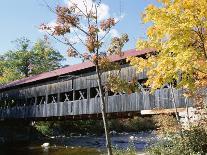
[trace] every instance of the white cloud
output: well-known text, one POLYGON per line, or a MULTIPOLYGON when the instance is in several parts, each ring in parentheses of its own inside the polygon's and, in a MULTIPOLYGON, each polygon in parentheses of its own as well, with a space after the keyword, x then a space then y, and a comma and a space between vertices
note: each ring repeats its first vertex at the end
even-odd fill
POLYGON ((115 16, 114 18, 115 22, 118 22, 122 20, 125 16, 125 14, 121 14, 120 16, 115 16))
POLYGON ((86 39, 86 37, 80 34, 76 34, 78 35, 74 35, 73 37, 67 37, 69 38, 68 41, 73 44, 80 43, 82 40, 84 42, 86 39))
MULTIPOLYGON (((95 13, 95 2, 92 0, 67 0, 69 1, 65 1, 68 6, 69 7, 74 6, 74 4, 80 9, 75 9, 78 11, 76 12, 80 12, 80 10, 85 14, 86 14, 86 9, 87 7, 87 11, 88 13, 91 9, 93 13, 94 11, 95 13)), ((109 17, 109 6, 103 3, 101 3, 98 8, 97 11, 98 19, 101 20, 105 19, 109 17)))
MULTIPOLYGON (((65 0, 65 4, 69 7, 73 6, 74 4, 85 13, 86 13, 86 7, 88 11, 91 10, 94 12, 95 10, 94 6, 95 4, 94 0, 65 0)), ((79 43, 81 42, 80 39, 83 41, 87 40, 86 39, 84 35, 79 31, 75 28, 71 28, 71 36, 67 38, 69 39, 67 40, 71 42, 72 43, 79 43)), ((109 11, 110 9, 108 5, 103 3, 101 3, 98 8, 97 12, 98 14, 99 22, 104 19, 106 19, 111 16, 110 15, 109 11)), ((107 33, 106 39, 110 39, 114 37, 119 37, 120 35, 117 29, 113 28, 109 33, 108 35, 107 33)), ((45 30, 49 33, 51 33, 54 31, 54 27, 58 25, 55 20, 54 20, 47 24, 47 25, 53 29, 49 30, 45 30)), ((125 16, 125 14, 122 14, 118 16, 117 14, 113 14, 114 18, 116 22, 122 20, 125 16)), ((106 32, 101 30, 100 29, 99 36, 102 37, 104 36, 106 32)), ((83 23, 81 23, 81 27, 85 30, 87 30, 87 27, 83 25, 85 24, 83 23)), ((40 32, 45 32, 42 30, 40 30, 40 32)), ((77 9, 77 13, 79 12, 77 9)))
POLYGON ((105 19, 109 17, 109 6, 105 4, 100 4, 100 6, 97 13, 98 13, 98 16, 100 20, 105 19))
POLYGON ((98 33, 99 36, 102 37, 104 36, 106 32, 100 29, 100 31, 98 33))
MULTIPOLYGON (((111 29, 109 33, 108 32, 107 37, 111 38, 115 37, 119 37, 120 36, 117 30, 115 29, 111 29)), ((99 36, 102 37, 107 33, 105 31, 101 30, 100 29, 99 36)))
POLYGON ((111 29, 110 34, 112 38, 115 37, 119 37, 120 36, 117 30, 115 29, 111 29))

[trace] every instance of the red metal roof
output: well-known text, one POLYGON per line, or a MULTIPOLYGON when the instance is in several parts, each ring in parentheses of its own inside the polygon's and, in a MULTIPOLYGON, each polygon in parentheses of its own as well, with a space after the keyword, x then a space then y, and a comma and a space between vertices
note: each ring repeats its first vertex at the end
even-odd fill
MULTIPOLYGON (((14 81, 0 87, 0 89, 8 88, 11 87, 24 84, 31 83, 37 81, 54 77, 70 73, 77 71, 83 70, 94 66, 95 65, 91 62, 89 61, 73 65, 66 67, 54 70, 49 72, 45 72, 40 74, 29 77, 14 81)), ((125 51, 123 56, 120 57, 119 55, 112 55, 109 57, 111 61, 118 61, 126 58, 130 56, 137 56, 145 54, 150 51, 152 51, 148 49, 144 50, 136 50, 132 49, 132 50, 125 51)))

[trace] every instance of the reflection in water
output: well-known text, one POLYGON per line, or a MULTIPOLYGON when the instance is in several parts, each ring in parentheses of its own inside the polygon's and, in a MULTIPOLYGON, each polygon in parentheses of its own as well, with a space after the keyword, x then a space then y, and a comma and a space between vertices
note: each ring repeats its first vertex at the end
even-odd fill
POLYGON ((0 155, 97 155, 101 154, 99 150, 92 148, 87 148, 75 147, 77 148, 70 147, 68 148, 59 146, 57 147, 51 146, 53 147, 43 148, 39 146, 30 146, 28 147, 15 147, 1 148, 0 153, 0 155))
MULTIPOLYGON (((41 145, 46 142, 39 142, 35 144, 34 143, 29 145, 13 145, 12 147, 6 146, 8 147, 1 147, 0 150, 0 155, 99 155, 104 152, 105 146, 105 137, 103 136, 74 136, 72 137, 57 137, 53 139, 52 138, 50 142, 50 146, 46 147, 41 147, 41 145)), ((133 136, 133 142, 137 150, 137 151, 142 152, 144 148, 155 141, 156 141, 156 138, 154 134, 150 132, 142 132, 140 133, 124 133, 118 134, 116 133, 112 135, 112 143, 114 146, 118 146, 120 148, 127 148, 130 139, 131 141, 133 136)))

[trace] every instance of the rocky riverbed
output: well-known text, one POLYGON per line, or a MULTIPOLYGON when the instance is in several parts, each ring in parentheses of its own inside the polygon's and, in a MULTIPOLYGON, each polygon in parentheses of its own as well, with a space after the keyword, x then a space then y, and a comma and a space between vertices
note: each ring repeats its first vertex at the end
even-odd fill
MULTIPOLYGON (((72 135, 68 137, 62 136, 50 137, 50 139, 42 141, 34 141, 29 144, 15 144, 11 146, 5 146, 0 149, 0 154, 3 155, 97 155, 101 154, 106 151, 105 150, 105 139, 104 135, 100 136, 92 135, 80 135, 70 134, 72 135), (44 143, 49 143, 45 146, 40 146, 44 143)), ((110 134, 112 134, 112 145, 120 149, 122 148, 126 149, 129 145, 133 144, 136 148, 137 152, 142 153, 144 152, 144 148, 155 142, 157 139, 153 131, 147 132, 129 133, 123 132, 125 133, 117 133, 114 131, 110 134)))

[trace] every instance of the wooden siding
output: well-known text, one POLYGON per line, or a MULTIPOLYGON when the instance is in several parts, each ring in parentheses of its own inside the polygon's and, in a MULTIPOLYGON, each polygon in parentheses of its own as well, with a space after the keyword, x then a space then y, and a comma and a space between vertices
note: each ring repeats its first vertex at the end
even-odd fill
MULTIPOLYGON (((58 116, 69 116, 97 114, 101 113, 100 102, 100 97, 95 97, 95 98, 70 101, 54 103, 34 105, 24 106, 17 106, 10 108, 9 107, 5 108, 0 108, 0 119, 9 119, 16 118, 14 119, 23 118, 44 118, 58 116)), ((106 97, 107 103, 106 107, 107 113, 130 112, 145 110, 160 109, 167 109, 174 108, 172 105, 172 99, 170 93, 170 89, 166 88, 165 89, 157 90, 153 95, 148 92, 142 93, 122 94, 111 96, 106 97)), ((182 95, 184 91, 180 90, 175 90, 175 98, 177 107, 181 108, 186 106, 185 104, 185 100, 182 95)))
MULTIPOLYGON (((6 98, 30 98, 34 97, 50 95, 51 94, 55 94, 72 91, 72 81, 71 79, 62 81, 60 79, 58 80, 50 81, 46 83, 42 83, 35 85, 25 87, 6 91, 4 92, 0 92, 0 99, 1 101, 6 98)), ((94 71, 91 75, 86 74, 84 75, 80 75, 73 79, 73 86, 74 90, 86 89, 99 86, 97 84, 97 77, 94 71)), ((135 68, 131 67, 123 67, 120 74, 122 79, 128 80, 129 81, 133 79, 131 78, 137 77, 137 79, 145 79, 146 77, 146 72, 140 73, 136 73, 135 68)), ((109 73, 103 73, 102 78, 103 83, 107 81, 107 74, 109 73)))

